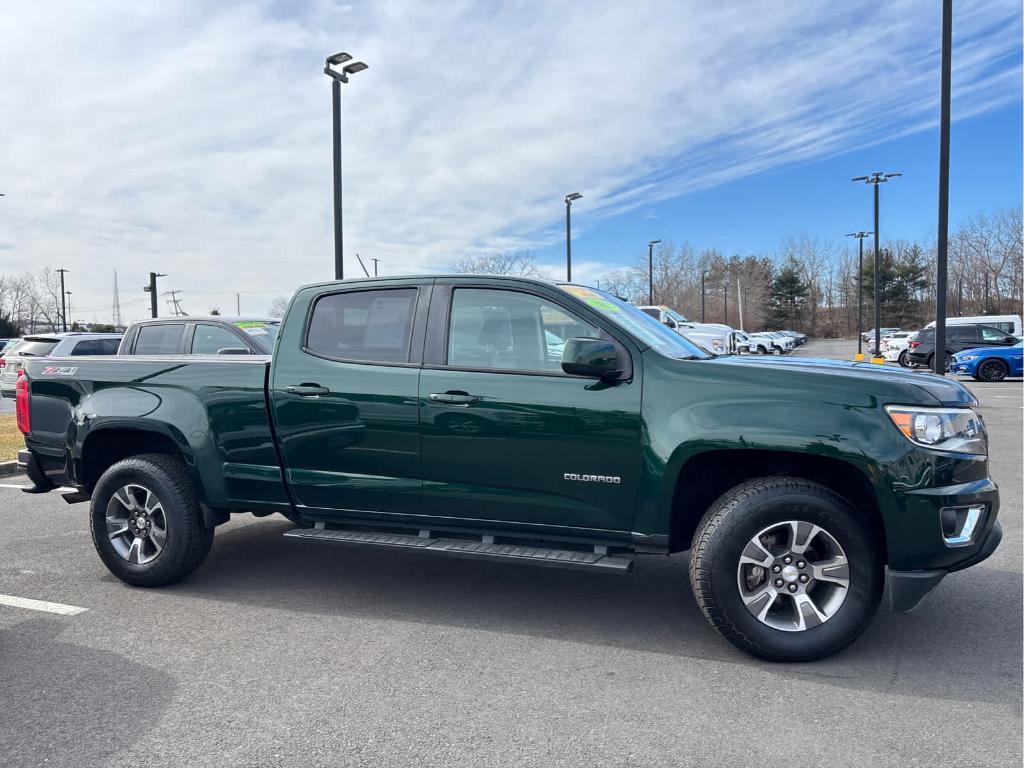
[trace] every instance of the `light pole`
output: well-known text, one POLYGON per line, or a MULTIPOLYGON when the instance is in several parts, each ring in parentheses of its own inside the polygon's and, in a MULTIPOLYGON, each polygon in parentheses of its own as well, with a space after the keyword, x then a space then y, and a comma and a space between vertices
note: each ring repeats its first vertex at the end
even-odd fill
POLYGON ((662 242, 660 238, 657 240, 653 240, 648 242, 649 257, 648 262, 649 260, 649 289, 648 302, 650 305, 654 305, 653 296, 653 246, 662 242))
POLYGON ((65 333, 67 330, 67 317, 66 304, 65 281, 64 275, 71 270, 60 268, 56 270, 60 275, 61 305, 61 321, 62 329, 65 333))
POLYGON ((723 324, 728 325, 728 274, 723 284, 724 294, 724 319, 723 324))
MULTIPOLYGON (((72 312, 71 305, 71 298, 72 292, 68 289, 65 293, 67 297, 66 308, 66 313, 69 314, 72 312)), ((67 318, 65 314, 65 327, 67 318)))
POLYGON ((158 318, 158 305, 157 278, 167 276, 163 273, 149 272, 149 284, 143 288, 144 292, 150 293, 151 318, 158 318))
POLYGON ((704 269, 701 274, 701 322, 704 323, 705 321, 705 278, 709 271, 709 270, 704 269))
POLYGON ((851 181, 862 182, 874 186, 874 263, 873 280, 875 340, 873 356, 871 362, 885 364, 885 359, 880 356, 881 309, 880 300, 880 279, 879 224, 879 185, 888 181, 893 178, 900 177, 903 173, 893 172, 875 172, 867 176, 854 177, 851 181))
POLYGON ((945 374, 946 345, 947 277, 949 185, 950 139, 951 59, 952 37, 952 0, 943 0, 940 91, 940 150, 937 255, 935 350, 933 357, 933 371, 941 375, 945 374))
POLYGON ((582 194, 575 192, 565 196, 566 214, 566 257, 567 281, 571 282, 572 278, 571 273, 571 208, 572 202, 582 198, 582 194))
POLYGON ((862 351, 863 331, 863 301, 862 297, 863 285, 863 239, 874 233, 870 232, 858 231, 860 232, 849 233, 845 236, 858 238, 859 244, 858 273, 858 286, 857 290, 858 304, 858 325, 857 329, 858 339, 858 349, 855 360, 863 360, 864 356, 862 351))
POLYGON ((374 277, 378 277, 378 263, 380 259, 371 257, 372 262, 373 260, 374 270, 374 277))
POLYGON ((333 140, 334 227, 335 247, 335 279, 344 279, 343 258, 342 201, 342 155, 341 132, 341 83, 348 83, 350 75, 367 69, 368 65, 359 61, 352 61, 352 56, 345 52, 340 52, 326 58, 324 71, 332 80, 333 140), (332 68, 341 66, 340 70, 332 68))

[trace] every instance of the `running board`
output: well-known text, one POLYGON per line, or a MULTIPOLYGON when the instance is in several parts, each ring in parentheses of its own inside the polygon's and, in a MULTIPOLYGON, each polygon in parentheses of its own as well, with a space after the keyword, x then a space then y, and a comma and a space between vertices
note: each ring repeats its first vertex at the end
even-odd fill
POLYGON ((633 557, 606 554, 601 547, 598 551, 567 550, 462 539, 433 538, 428 535, 414 535, 318 528, 296 528, 286 532, 284 536, 293 538, 416 550, 457 557, 503 561, 573 569, 593 570, 610 573, 625 574, 632 569, 633 557))

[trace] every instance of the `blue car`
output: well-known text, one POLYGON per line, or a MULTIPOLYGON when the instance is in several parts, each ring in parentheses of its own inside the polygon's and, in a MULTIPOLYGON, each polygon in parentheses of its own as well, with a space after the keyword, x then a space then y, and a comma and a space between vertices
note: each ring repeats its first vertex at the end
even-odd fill
POLYGON ((987 347, 967 349, 953 355, 950 371, 955 374, 969 375, 980 381, 997 382, 1009 376, 1022 376, 1024 365, 1024 341, 1019 340, 1015 345, 1007 347, 987 347))

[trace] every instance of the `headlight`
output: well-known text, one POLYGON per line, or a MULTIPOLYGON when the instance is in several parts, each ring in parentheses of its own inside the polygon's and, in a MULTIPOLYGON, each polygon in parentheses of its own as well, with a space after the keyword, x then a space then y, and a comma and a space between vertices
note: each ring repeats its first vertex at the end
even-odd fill
POLYGON ((889 405, 886 410, 896 427, 912 442, 921 446, 946 451, 983 455, 987 455, 987 436, 981 416, 969 408, 933 408, 889 405))
POLYGON ((955 359, 959 362, 976 360, 980 356, 976 355, 966 355, 964 356, 955 356, 955 359))

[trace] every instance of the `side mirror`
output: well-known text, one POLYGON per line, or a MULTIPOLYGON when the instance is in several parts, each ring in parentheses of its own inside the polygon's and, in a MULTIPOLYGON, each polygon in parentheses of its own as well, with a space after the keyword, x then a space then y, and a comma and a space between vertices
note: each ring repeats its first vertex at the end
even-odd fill
POLYGON ((584 376, 609 381, 617 379, 622 373, 617 348, 612 342, 594 338, 571 338, 566 342, 562 357, 562 370, 571 375, 584 376))
POLYGON ((217 355, 247 355, 251 352, 246 348, 232 348, 221 348, 217 350, 217 355))
POLYGON ((677 323, 671 318, 667 318, 664 322, 665 325, 672 329, 677 329, 677 323))

